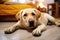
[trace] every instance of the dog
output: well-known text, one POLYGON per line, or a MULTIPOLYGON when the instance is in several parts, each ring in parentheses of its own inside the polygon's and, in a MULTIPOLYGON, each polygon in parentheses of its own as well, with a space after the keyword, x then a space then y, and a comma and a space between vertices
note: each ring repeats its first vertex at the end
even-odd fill
POLYGON ((56 21, 54 17, 53 17, 47 13, 40 12, 40 11, 34 8, 26 8, 28 9, 24 9, 20 11, 16 14, 16 17, 18 21, 17 23, 10 27, 5 29, 4 32, 7 34, 9 34, 20 28, 29 29, 29 30, 33 29, 32 34, 34 35, 38 35, 36 36, 41 35, 42 31, 43 30, 47 28, 45 28, 48 22, 48 20, 52 22, 54 22, 58 27, 58 22, 56 21))

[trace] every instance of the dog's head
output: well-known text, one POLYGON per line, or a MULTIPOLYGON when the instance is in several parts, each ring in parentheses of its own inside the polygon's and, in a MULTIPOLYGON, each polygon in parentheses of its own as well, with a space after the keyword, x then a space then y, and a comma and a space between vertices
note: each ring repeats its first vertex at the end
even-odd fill
POLYGON ((21 11, 17 13, 16 18, 20 20, 23 25, 27 28, 27 27, 30 28, 35 28, 38 22, 38 20, 41 14, 39 13, 41 12, 34 8, 29 8, 27 9, 21 10, 21 11))

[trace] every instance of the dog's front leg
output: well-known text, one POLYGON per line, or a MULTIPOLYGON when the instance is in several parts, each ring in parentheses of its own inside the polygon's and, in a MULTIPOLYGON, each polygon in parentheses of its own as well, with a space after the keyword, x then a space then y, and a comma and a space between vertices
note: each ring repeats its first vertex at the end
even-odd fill
POLYGON ((17 23, 10 27, 5 29, 5 31, 4 29, 5 34, 9 34, 15 31, 19 28, 20 24, 19 26, 20 22, 19 20, 17 23))
POLYGON ((34 29, 32 33, 34 36, 38 36, 41 35, 43 29, 44 31, 45 28, 45 24, 43 24, 39 25, 35 30, 34 29))

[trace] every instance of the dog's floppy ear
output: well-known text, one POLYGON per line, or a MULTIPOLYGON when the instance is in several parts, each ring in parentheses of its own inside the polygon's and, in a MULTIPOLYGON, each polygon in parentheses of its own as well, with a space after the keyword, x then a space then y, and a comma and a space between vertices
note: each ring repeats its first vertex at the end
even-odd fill
POLYGON ((16 19, 19 20, 21 19, 22 14, 23 10, 19 11, 16 15, 16 19))
POLYGON ((34 10, 36 13, 38 18, 41 16, 41 12, 39 10, 35 9, 34 10))

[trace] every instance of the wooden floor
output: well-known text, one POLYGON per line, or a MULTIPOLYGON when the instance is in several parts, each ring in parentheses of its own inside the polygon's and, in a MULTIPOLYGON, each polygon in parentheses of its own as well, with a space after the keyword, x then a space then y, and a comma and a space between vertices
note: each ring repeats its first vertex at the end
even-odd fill
POLYGON ((4 34, 4 29, 11 26, 17 22, 0 22, 0 40, 60 40, 60 27, 54 26, 56 25, 52 25, 48 26, 50 25, 47 26, 47 30, 43 32, 41 36, 37 37, 33 36, 32 33, 31 33, 26 30, 20 29, 11 34, 4 34))

